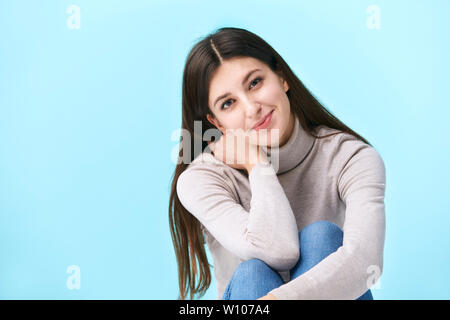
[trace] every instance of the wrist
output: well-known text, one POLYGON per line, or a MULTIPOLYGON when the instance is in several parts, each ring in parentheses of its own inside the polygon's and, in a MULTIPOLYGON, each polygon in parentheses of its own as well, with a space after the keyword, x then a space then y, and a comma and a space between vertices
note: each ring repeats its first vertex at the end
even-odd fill
POLYGON ((250 164, 252 165, 247 165, 245 168, 247 171, 249 175, 250 173, 256 164, 250 164))
POLYGON ((252 170, 257 164, 270 164, 266 155, 262 150, 259 150, 259 152, 257 156, 255 156, 251 157, 251 160, 254 160, 247 163, 246 162, 245 168, 249 175, 252 170))

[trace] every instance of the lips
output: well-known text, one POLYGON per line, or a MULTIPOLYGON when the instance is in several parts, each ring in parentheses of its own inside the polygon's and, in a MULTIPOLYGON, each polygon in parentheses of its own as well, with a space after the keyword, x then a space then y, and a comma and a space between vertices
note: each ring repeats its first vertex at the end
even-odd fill
POLYGON ((267 114, 257 123, 251 128, 254 129, 259 126, 263 123, 265 122, 266 118, 270 116, 273 112, 274 110, 271 111, 267 114))

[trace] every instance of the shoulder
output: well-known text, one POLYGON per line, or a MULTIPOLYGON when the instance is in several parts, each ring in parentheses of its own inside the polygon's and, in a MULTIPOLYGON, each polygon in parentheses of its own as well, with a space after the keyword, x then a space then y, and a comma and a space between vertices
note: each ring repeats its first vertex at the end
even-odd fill
POLYGON ((336 129, 328 127, 324 125, 321 125, 315 128, 315 134, 318 136, 325 136, 330 135, 328 137, 317 139, 320 146, 321 151, 328 153, 336 164, 340 163, 344 166, 351 158, 358 157, 370 158, 374 161, 383 161, 378 151, 372 146, 366 143, 357 137, 349 133, 336 129))
POLYGON ((366 144, 355 136, 341 130, 333 128, 324 125, 320 125, 314 129, 314 134, 320 138, 316 140, 320 146, 322 150, 336 153, 345 151, 348 152, 350 148, 354 148, 361 145, 366 144))
POLYGON ((371 177, 384 183, 386 171, 384 162, 378 150, 363 141, 357 137, 349 133, 322 125, 315 128, 315 134, 319 136, 334 135, 321 139, 317 139, 319 147, 319 152, 324 153, 338 178, 339 183, 350 182, 355 179, 361 179, 365 176, 371 175, 371 177))
POLYGON ((178 177, 176 188, 179 199, 186 199, 190 197, 197 197, 200 195, 206 195, 220 191, 226 192, 232 194, 233 190, 232 185, 227 177, 227 171, 229 167, 221 161, 216 158, 212 155, 204 152, 198 155, 178 177))
POLYGON ((225 171, 228 166, 221 161, 216 158, 211 154, 206 152, 203 152, 196 157, 192 162, 188 164, 187 168, 183 171, 178 180, 183 177, 183 179, 187 178, 192 179, 198 177, 207 177, 205 176, 217 177, 218 176, 223 177, 225 171))

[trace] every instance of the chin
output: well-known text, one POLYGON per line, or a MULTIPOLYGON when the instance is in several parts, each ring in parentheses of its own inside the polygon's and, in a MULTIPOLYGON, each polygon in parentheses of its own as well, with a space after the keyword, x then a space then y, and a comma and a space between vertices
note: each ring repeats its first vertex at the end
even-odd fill
POLYGON ((260 145, 258 146, 271 148, 272 147, 277 147, 279 144, 280 138, 283 133, 282 130, 276 127, 275 128, 267 127, 269 128, 259 130, 255 132, 255 136, 253 136, 251 140, 253 144, 260 145))

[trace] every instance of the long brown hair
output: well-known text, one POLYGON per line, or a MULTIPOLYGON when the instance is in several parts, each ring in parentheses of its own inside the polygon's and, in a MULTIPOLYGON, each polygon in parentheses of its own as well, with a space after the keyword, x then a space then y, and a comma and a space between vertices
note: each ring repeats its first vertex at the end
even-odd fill
MULTIPOLYGON (((206 148, 207 142, 202 139, 204 131, 215 128, 206 118, 207 114, 213 115, 208 106, 209 85, 212 74, 225 60, 235 57, 253 57, 268 65, 272 71, 278 73, 287 81, 289 88, 287 95, 290 101, 291 110, 298 118, 301 125, 308 133, 317 138, 324 138, 331 135, 319 137, 313 134, 313 129, 320 125, 324 125, 353 135, 370 145, 369 142, 348 127, 328 111, 308 90, 290 68, 280 55, 264 40, 255 34, 244 29, 229 27, 224 27, 204 37, 193 46, 186 59, 184 69, 182 83, 182 129, 187 130, 194 139, 190 139, 191 146, 190 150, 194 150, 190 157, 190 161, 194 160, 196 156, 206 148), (194 121, 201 121, 202 137, 194 136, 194 121), (201 140, 202 150, 196 150, 193 146, 197 138, 201 140)), ((169 219, 170 229, 178 265, 179 299, 186 299, 189 292, 191 300, 197 294, 202 297, 211 284, 211 273, 204 245, 204 240, 200 222, 184 208, 180 202, 176 192, 176 186, 179 175, 187 168, 188 164, 181 161, 183 148, 181 148, 178 162, 173 176, 169 204, 169 219), (195 284, 198 275, 198 285, 195 284)))

